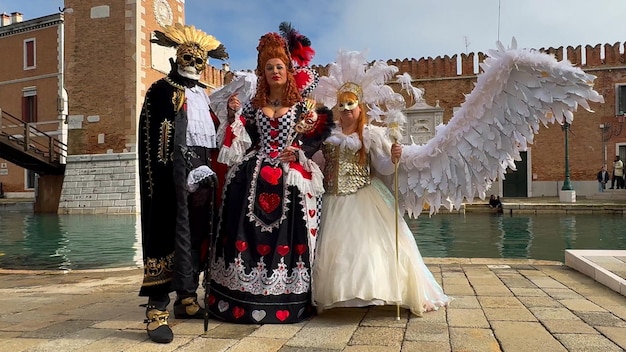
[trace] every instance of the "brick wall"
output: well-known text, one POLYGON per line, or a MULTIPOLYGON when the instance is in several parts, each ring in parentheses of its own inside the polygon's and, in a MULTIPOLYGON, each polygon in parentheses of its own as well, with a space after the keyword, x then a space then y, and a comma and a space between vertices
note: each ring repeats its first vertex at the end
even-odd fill
MULTIPOLYGON (((594 180, 603 162, 603 145, 600 124, 615 123, 615 84, 626 84, 626 56, 623 43, 571 47, 543 48, 538 50, 553 54, 561 61, 564 57, 587 72, 597 76, 594 88, 606 99, 604 104, 590 104, 594 114, 581 109, 577 112, 569 134, 569 163, 571 180, 594 180)), ((452 116, 454 108, 460 106, 465 99, 464 95, 470 93, 476 80, 476 72, 479 72, 478 64, 484 60, 486 55, 480 52, 459 55, 417 59, 387 60, 388 64, 397 66, 400 74, 407 72, 414 78, 414 85, 425 89, 424 98, 429 105, 436 105, 436 100, 444 110, 444 122, 448 122, 452 116)), ((541 127, 532 147, 532 172, 536 177, 533 181, 563 180, 565 162, 564 133, 559 125, 549 125, 548 128, 541 127)), ((626 130, 622 135, 607 141, 609 165, 612 160, 616 143, 626 143, 626 130)), ((328 66, 314 68, 322 75, 327 74, 328 66)))

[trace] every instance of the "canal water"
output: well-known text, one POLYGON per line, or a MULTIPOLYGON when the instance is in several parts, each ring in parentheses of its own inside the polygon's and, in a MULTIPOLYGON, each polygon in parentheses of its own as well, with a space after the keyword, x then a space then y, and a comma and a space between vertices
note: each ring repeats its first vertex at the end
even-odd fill
MULTIPOLYGON (((424 216, 408 221, 423 257, 500 258, 521 258, 564 261, 564 249, 626 249, 626 217, 621 215, 548 214, 534 215, 509 215, 485 213, 469 213, 465 214, 438 214, 432 217, 424 216)), ((0 268, 6 269, 65 270, 113 268, 141 265, 141 238, 138 215, 40 215, 29 213, 8 212, 0 214, 0 268)))

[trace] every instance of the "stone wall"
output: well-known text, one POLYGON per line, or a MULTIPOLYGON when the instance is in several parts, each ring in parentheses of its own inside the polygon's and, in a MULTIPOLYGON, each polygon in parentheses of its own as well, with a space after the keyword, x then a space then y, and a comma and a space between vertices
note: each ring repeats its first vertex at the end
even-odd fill
POLYGON ((139 198, 137 174, 137 153, 119 153, 117 154, 83 155, 68 156, 66 169, 59 207, 59 214, 123 214, 139 212, 139 198))

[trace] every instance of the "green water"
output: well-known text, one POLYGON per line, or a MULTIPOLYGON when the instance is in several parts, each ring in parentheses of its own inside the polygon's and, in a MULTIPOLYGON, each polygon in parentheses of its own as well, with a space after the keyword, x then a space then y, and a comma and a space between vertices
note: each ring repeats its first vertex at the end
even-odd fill
MULTIPOLYGON (((554 214, 530 215, 499 215, 487 213, 470 213, 465 215, 453 214, 438 214, 429 219, 426 215, 408 222, 415 235, 422 257, 502 258, 524 258, 563 261, 565 249, 626 249, 626 217, 613 215, 576 215, 554 214)), ((137 215, 36 215, 28 213, 0 213, 0 269, 53 269, 68 270, 125 267, 141 265, 141 238, 137 215)))

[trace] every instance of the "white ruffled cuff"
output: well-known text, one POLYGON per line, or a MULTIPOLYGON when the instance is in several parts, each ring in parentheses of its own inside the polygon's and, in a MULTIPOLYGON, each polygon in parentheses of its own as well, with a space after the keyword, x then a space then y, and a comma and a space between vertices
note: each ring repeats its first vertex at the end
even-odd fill
POLYGON ((191 193, 195 192, 199 187, 199 183, 203 180, 215 174, 215 173, 212 169, 205 165, 202 165, 190 171, 187 178, 187 190, 191 193))
MULTIPOLYGON (((251 145, 251 140, 240 118, 238 118, 230 124, 230 133, 232 133, 232 140, 229 146, 223 145, 222 146, 218 155, 217 161, 230 166, 240 163, 243 159, 244 155, 251 145)), ((225 132, 229 134, 229 131, 225 132)))

